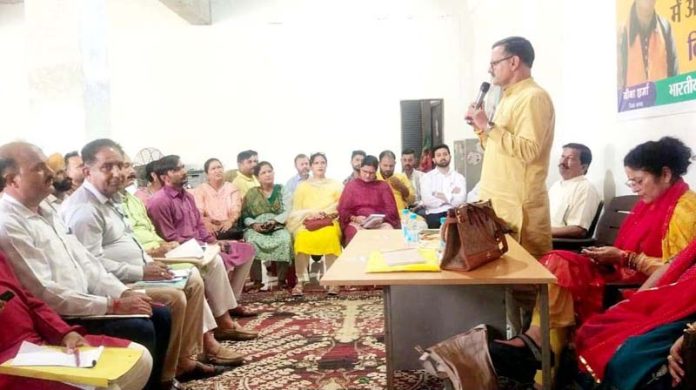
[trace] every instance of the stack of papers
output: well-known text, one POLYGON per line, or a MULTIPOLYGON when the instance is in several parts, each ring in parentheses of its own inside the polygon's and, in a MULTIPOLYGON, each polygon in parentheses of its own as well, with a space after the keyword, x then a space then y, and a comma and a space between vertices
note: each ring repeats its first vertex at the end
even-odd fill
POLYGON ((153 258, 155 260, 167 263, 184 263, 184 262, 193 264, 200 268, 205 267, 207 264, 218 256, 220 252, 220 246, 215 244, 202 247, 195 239, 191 239, 166 253, 164 257, 160 258, 153 258))
POLYGON ((77 360, 74 353, 66 353, 59 349, 48 347, 40 346, 24 340, 16 356, 12 362, 12 366, 52 366, 71 367, 92 368, 96 365, 104 349, 103 345, 96 348, 80 348, 79 355, 79 365, 76 364, 77 360))
POLYGON ((365 272, 370 273, 395 272, 436 272, 440 271, 440 262, 435 250, 422 248, 409 248, 390 251, 374 251, 370 253, 367 263, 365 272))
POLYGON ((169 259, 173 259, 192 258, 202 259, 204 255, 204 250, 198 243, 195 239, 192 239, 171 250, 165 254, 165 258, 169 259))
POLYGON ((420 251, 416 248, 408 248, 404 249, 389 251, 383 251, 382 256, 385 262, 389 266, 396 266, 414 264, 419 264, 426 263, 427 259, 421 255, 420 251))
POLYGON ((142 350, 126 348, 98 348, 103 352, 99 352, 100 356, 91 355, 90 350, 94 347, 80 347, 80 365, 97 363, 93 366, 81 367, 75 367, 75 361, 74 354, 66 354, 70 357, 65 362, 66 366, 58 366, 58 362, 61 358, 50 357, 50 365, 38 365, 46 358, 45 351, 62 353, 60 347, 31 345, 26 347, 22 346, 17 357, 0 364, 0 374, 12 375, 67 383, 80 388, 107 387, 133 367, 142 354, 142 350), (31 365, 17 365, 23 361, 17 361, 23 351, 33 355, 30 359, 31 365), (43 349, 38 357, 34 351, 38 352, 38 348, 43 349))

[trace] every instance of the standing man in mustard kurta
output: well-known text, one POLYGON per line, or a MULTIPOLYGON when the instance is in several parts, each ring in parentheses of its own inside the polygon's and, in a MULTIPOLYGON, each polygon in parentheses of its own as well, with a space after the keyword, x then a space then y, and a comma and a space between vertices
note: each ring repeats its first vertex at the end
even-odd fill
MULTIPOLYGON (((534 49, 529 41, 521 37, 509 37, 493 44, 489 72, 492 77, 492 83, 501 87, 503 92, 494 117, 490 120, 482 107, 469 106, 468 114, 485 150, 480 183, 480 200, 490 199, 497 214, 511 225, 514 230, 513 236, 525 249, 538 258, 552 249, 549 203, 546 184, 551 148, 553 142, 555 117, 553 105, 549 95, 531 78, 531 69, 534 59, 534 49)), ((514 290, 513 295, 522 308, 533 307, 536 293, 531 291, 526 292, 514 290)), ((510 316, 511 324, 516 328, 518 317, 510 316)))

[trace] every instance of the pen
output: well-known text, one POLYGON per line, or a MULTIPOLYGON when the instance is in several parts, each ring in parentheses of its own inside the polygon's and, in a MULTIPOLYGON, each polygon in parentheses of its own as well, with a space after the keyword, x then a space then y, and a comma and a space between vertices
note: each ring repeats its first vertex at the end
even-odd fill
POLYGON ((150 303, 152 305, 150 306, 157 307, 166 307, 166 305, 158 302, 154 302, 154 301, 150 303))
POLYGON ((73 349, 73 351, 75 359, 75 366, 79 368, 80 366, 80 359, 79 350, 77 347, 73 349))

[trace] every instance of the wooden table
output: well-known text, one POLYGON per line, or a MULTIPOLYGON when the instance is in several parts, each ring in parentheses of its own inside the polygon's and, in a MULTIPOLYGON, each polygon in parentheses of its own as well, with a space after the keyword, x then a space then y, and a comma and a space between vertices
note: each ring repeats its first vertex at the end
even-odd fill
POLYGON ((364 272, 369 254, 376 250, 392 250, 406 247, 400 230, 361 230, 355 237, 321 280, 321 284, 329 286, 354 285, 384 285, 385 343, 387 359, 387 381, 389 390, 393 388, 393 371, 421 368, 418 362, 418 353, 414 350, 415 344, 425 348, 481 323, 487 324, 505 334, 505 310, 504 299, 506 287, 513 285, 535 285, 539 287, 541 319, 543 387, 550 390, 551 376, 548 313, 548 284, 556 281, 555 277, 511 237, 507 237, 509 250, 502 258, 467 273, 447 271, 435 272, 368 273, 364 272))

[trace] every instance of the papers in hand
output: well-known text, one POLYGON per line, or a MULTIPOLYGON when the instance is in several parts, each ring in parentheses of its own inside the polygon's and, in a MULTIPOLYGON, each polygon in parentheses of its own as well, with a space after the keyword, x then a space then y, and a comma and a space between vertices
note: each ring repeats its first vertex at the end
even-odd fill
POLYGON ((397 266, 415 264, 420 264, 428 262, 428 259, 422 256, 418 248, 409 248, 407 249, 403 249, 390 251, 386 251, 382 252, 382 256, 385 262, 389 266, 397 266))
POLYGON ((384 220, 385 216, 384 214, 371 214, 365 219, 361 225, 363 227, 367 229, 375 228, 382 224, 384 220))
POLYGON ((195 239, 191 239, 171 250, 165 254, 165 258, 170 259, 195 258, 202 259, 205 252, 195 239))
POLYGON ((155 260, 167 263, 182 263, 184 262, 193 264, 199 267, 203 267, 218 256, 220 252, 220 246, 216 244, 208 245, 204 248, 201 247, 195 239, 191 239, 166 253, 164 258, 153 258, 155 260))
POLYGON ((59 349, 50 347, 36 345, 27 341, 23 341, 17 354, 12 362, 12 366, 55 366, 70 367, 91 368, 96 365, 104 349, 103 346, 87 349, 83 347, 79 352, 79 367, 76 363, 75 353, 66 353, 59 349))

